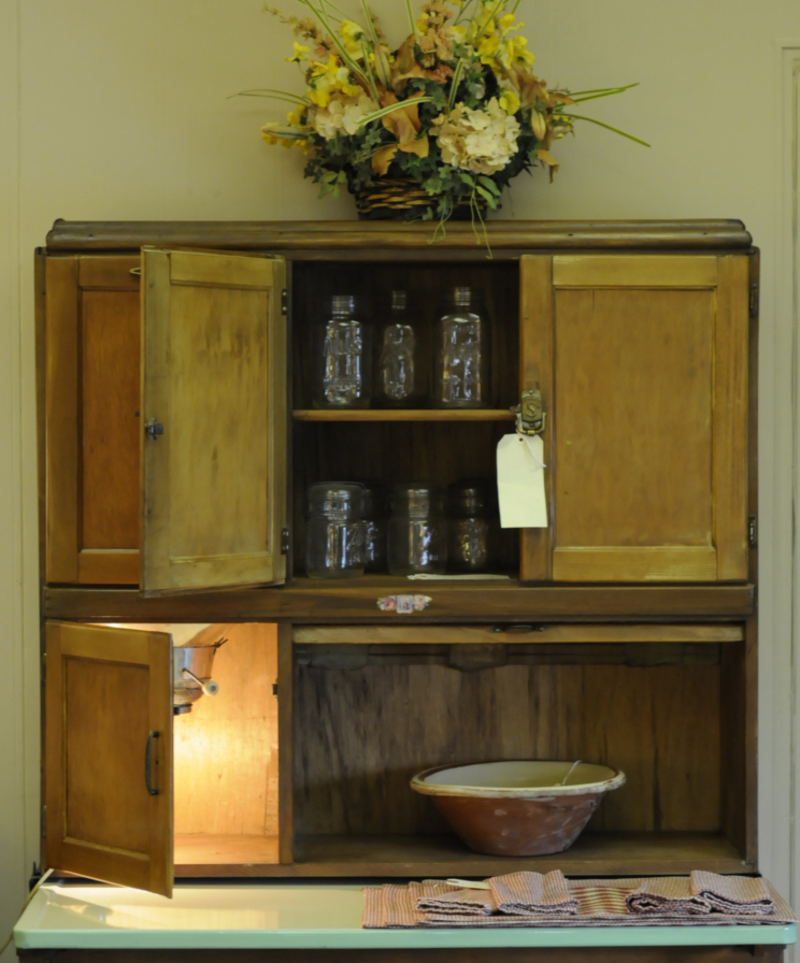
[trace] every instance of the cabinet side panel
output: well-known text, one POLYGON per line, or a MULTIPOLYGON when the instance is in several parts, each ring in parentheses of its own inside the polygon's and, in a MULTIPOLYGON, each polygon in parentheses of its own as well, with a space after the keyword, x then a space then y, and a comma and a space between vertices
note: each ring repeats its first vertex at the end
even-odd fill
MULTIPOLYGON (((551 507, 555 466, 554 426, 556 418, 553 373, 553 290, 552 283, 553 261, 552 257, 522 256, 520 260, 520 391, 537 387, 541 391, 546 418, 544 437, 545 483, 547 504, 551 507)), ((523 529, 521 535, 520 578, 524 581, 542 581, 552 579, 553 510, 549 514, 550 527, 537 529, 523 529)))
POLYGON ((747 532, 748 510, 748 356, 748 288, 749 262, 746 256, 720 257, 715 351, 714 444, 714 535, 718 556, 718 580, 745 580, 748 573, 748 543, 747 532))
POLYGON ((294 764, 294 729, 296 724, 293 707, 295 677, 291 624, 279 624, 277 631, 278 655, 278 729, 279 763, 278 791, 279 805, 279 854, 281 864, 291 864, 294 860, 294 764))
MULTIPOLYGON (((748 803, 746 786, 748 770, 755 761, 749 754, 748 728, 749 724, 748 688, 746 676, 746 653, 748 644, 755 646, 755 624, 753 619, 747 623, 748 640, 722 648, 721 677, 721 686, 725 696, 720 704, 721 758, 721 820, 724 833, 744 856, 747 851, 747 813, 748 803)), ((752 859, 756 854, 748 854, 752 859)))
POLYGON ((46 488, 47 496, 46 577, 48 582, 76 582, 78 578, 79 526, 78 509, 79 484, 78 467, 79 433, 78 413, 79 343, 77 265, 75 258, 48 258, 46 266, 46 433, 46 488))

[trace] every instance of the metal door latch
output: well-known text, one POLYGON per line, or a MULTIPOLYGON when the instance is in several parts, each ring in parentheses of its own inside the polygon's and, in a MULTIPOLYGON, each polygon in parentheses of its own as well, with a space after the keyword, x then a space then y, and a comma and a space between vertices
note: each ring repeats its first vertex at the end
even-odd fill
POLYGON ((163 424, 157 422, 156 417, 151 417, 147 422, 145 428, 145 432, 152 440, 156 441, 158 436, 164 434, 164 428, 163 424))
POLYGON ((539 389, 523 389, 521 396, 521 403, 509 409, 516 414, 516 428, 518 432, 527 435, 534 435, 544 431, 546 415, 543 409, 542 395, 539 389))

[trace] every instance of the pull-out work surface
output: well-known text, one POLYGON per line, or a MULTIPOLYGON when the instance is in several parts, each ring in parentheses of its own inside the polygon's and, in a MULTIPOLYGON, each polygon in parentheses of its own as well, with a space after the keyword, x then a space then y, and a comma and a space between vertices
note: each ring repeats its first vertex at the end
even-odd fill
MULTIPOLYGON (((363 905, 362 885, 353 882, 279 881, 253 884, 177 885, 172 900, 128 888, 94 885, 64 884, 45 885, 38 891, 15 927, 13 939, 22 959, 44 958, 50 949, 98 951, 109 950, 410 950, 471 948, 566 948, 655 947, 752 947, 757 955, 780 960, 780 947, 796 942, 796 925, 644 926, 636 927, 574 928, 368 930, 360 928, 363 905)), ((103 955, 91 953, 99 961, 103 955)))

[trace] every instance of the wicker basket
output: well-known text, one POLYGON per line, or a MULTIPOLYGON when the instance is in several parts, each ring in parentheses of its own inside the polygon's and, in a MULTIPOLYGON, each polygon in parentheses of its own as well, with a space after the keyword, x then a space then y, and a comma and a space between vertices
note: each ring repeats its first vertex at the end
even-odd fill
MULTIPOLYGON (((359 219, 370 220, 386 219, 399 220, 418 220, 436 203, 437 197, 429 195, 414 179, 390 178, 381 178, 372 185, 364 188, 355 195, 356 207, 359 219)), ((457 204, 449 216, 453 220, 469 220, 473 217, 469 203, 457 204)), ((482 198, 476 198, 481 214, 485 214, 486 205, 482 198)))

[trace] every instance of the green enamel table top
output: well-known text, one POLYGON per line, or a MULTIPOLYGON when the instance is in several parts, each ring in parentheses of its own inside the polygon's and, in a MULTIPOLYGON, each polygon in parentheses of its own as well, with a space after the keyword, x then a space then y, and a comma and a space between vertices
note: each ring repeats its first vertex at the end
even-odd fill
POLYGON ((253 884, 177 885, 172 900, 128 888, 94 885, 53 884, 41 887, 13 930, 17 949, 66 948, 109 949, 215 949, 491 947, 686 946, 787 944, 796 942, 796 925, 749 925, 727 926, 574 928, 367 930, 360 927, 363 898, 360 883, 284 881, 253 884))

